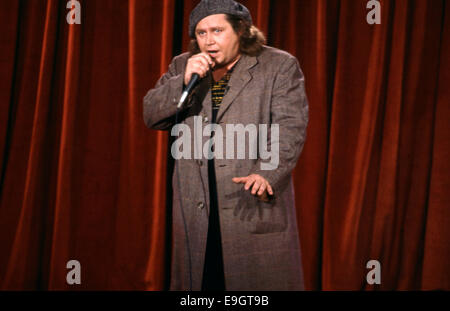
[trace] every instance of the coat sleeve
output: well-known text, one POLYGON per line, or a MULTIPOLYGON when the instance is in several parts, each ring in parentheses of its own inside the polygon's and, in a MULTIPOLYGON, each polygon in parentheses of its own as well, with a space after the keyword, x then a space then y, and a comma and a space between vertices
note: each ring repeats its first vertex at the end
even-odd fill
POLYGON ((271 116, 271 125, 279 125, 279 133, 272 132, 273 126, 269 127, 267 139, 267 148, 273 148, 278 141, 278 165, 269 164, 274 160, 267 160, 259 159, 249 174, 258 174, 267 179, 273 188, 276 196, 277 189, 289 178, 296 164, 304 145, 306 137, 306 130, 309 118, 309 111, 308 102, 305 90, 304 77, 296 57, 291 56, 281 67, 275 79, 272 95, 270 112, 271 116))
POLYGON ((154 88, 148 91, 143 100, 143 115, 144 121, 147 127, 158 130, 168 130, 175 122, 174 117, 176 113, 179 99, 183 90, 185 69, 182 63, 177 65, 178 62, 174 59, 170 64, 168 72, 161 77, 154 88))

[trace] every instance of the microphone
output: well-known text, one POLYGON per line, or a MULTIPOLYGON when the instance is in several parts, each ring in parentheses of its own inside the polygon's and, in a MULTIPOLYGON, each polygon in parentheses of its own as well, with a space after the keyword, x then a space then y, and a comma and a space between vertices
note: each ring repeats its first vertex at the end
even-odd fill
POLYGON ((183 92, 179 102, 177 106, 177 109, 180 109, 184 103, 190 93, 200 78, 199 74, 195 73, 193 73, 190 80, 188 84, 183 92))

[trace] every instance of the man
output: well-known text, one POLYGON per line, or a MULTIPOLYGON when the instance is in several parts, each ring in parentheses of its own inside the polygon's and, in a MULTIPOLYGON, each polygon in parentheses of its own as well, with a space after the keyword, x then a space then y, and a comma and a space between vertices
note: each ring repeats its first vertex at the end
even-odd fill
POLYGON ((168 70, 144 99, 144 121, 149 128, 164 130, 172 129, 172 135, 183 134, 179 139, 192 143, 172 146, 172 151, 177 150, 188 156, 176 157, 175 169, 172 181, 173 189, 173 207, 171 277, 170 289, 175 290, 302 290, 304 286, 291 174, 303 147, 308 119, 308 105, 304 87, 304 78, 296 58, 286 52, 266 46, 264 36, 252 23, 250 12, 243 5, 232 0, 202 0, 190 14, 189 33, 192 39, 190 51, 174 58, 168 70), (177 112, 177 105, 182 92, 195 72, 202 79, 187 100, 181 111, 177 112), (265 145, 276 151, 269 164, 261 148, 251 156, 260 145, 265 145), (228 131, 233 128, 246 130, 234 146, 236 132, 228 131), (234 150, 240 153, 245 140, 244 150, 249 152, 244 158, 235 155, 234 150), (259 128, 256 140, 249 130, 259 128), (233 151, 223 156, 223 146, 233 151), (265 136, 261 129, 268 129, 265 136))

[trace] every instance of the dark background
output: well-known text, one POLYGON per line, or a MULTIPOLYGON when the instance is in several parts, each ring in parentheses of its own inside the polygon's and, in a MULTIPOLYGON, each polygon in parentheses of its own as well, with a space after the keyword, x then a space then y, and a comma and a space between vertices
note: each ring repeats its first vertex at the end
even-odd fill
MULTIPOLYGON (((81 0, 81 25, 67 25, 67 1, 43 0, 16 1, 0 0, 0 289, 106 289, 158 290, 165 288, 167 263, 166 193, 170 193, 167 162, 168 134, 147 129, 142 119, 142 98, 166 70, 173 56, 185 51, 189 40, 187 33, 188 15, 199 0, 81 0), (81 262, 82 285, 66 284, 67 263, 71 258, 81 262)), ((305 75, 310 108, 310 122, 305 147, 294 173, 299 228, 307 290, 385 290, 450 289, 450 182, 449 178, 450 138, 450 2, 443 0, 381 0, 381 25, 367 25, 367 0, 248 0, 242 2, 251 10, 255 24, 268 35, 268 44, 288 51, 298 58, 305 75), (381 285, 368 285, 366 263, 373 258, 381 262, 381 285)))

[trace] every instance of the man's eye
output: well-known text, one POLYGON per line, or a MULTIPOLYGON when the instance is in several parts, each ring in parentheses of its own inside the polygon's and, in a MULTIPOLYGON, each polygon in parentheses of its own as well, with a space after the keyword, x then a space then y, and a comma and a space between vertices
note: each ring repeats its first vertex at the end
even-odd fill
POLYGON ((222 29, 216 29, 215 32, 218 33, 222 32, 222 29))
POLYGON ((197 33, 199 36, 200 34, 200 36, 205 34, 205 32, 203 31, 197 33))

